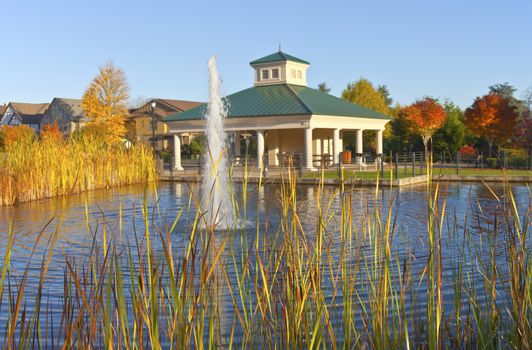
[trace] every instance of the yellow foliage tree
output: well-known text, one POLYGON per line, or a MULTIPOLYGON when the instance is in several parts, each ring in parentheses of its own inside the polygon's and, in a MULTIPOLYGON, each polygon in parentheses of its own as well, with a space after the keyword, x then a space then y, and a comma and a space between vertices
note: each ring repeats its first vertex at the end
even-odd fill
POLYGON ((378 112, 388 115, 390 111, 387 105, 384 97, 373 85, 370 81, 364 78, 360 78, 359 80, 353 83, 349 83, 347 87, 342 92, 341 98, 343 99, 359 105, 378 112))
POLYGON ((127 102, 129 97, 127 80, 123 71, 115 67, 113 63, 107 63, 103 67, 99 67, 99 74, 91 83, 85 92, 82 99, 82 107, 89 120, 85 127, 89 134, 95 135, 99 135, 109 144, 117 143, 121 141, 126 133, 125 118, 128 112, 127 107, 127 102))

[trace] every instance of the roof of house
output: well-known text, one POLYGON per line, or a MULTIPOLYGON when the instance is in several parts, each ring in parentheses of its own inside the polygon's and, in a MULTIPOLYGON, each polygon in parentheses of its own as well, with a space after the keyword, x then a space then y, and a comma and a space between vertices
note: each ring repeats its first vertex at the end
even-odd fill
POLYGON ((156 109, 155 113, 162 117, 167 117, 176 113, 179 112, 185 111, 203 104, 203 102, 187 101, 183 100, 167 99, 156 98, 151 100, 148 102, 137 108, 129 110, 132 117, 145 115, 147 113, 151 113, 151 104, 154 100, 156 103, 156 109))
POLYGON ((288 54, 283 52, 279 50, 279 51, 274 53, 252 61, 251 60, 250 65, 252 65, 264 63, 279 62, 289 61, 310 65, 310 63, 309 62, 288 54))
POLYGON ((78 120, 87 118, 85 117, 83 109, 81 105, 81 99, 61 98, 54 98, 54 100, 57 100, 60 105, 64 107, 67 112, 69 112, 71 120, 78 120))
POLYGON ((7 106, 5 105, 0 105, 0 116, 2 116, 7 108, 7 106))
POLYGON ((156 99, 163 102, 173 107, 178 110, 183 111, 185 111, 203 104, 203 102, 189 101, 182 100, 166 99, 156 99))
POLYGON ((14 110, 20 119, 23 124, 39 124, 44 114, 49 107, 49 103, 42 103, 38 104, 32 103, 24 103, 10 102, 9 104, 14 110))
MULTIPOLYGON (((390 117, 383 114, 349 102, 326 93, 304 86, 285 84, 256 86, 237 92, 226 97, 228 108, 228 118, 247 117, 256 117, 302 115, 316 115, 339 116, 379 119, 390 119, 390 117)), ((173 121, 203 119, 206 112, 206 103, 189 110, 174 114, 166 118, 165 121, 173 121)))

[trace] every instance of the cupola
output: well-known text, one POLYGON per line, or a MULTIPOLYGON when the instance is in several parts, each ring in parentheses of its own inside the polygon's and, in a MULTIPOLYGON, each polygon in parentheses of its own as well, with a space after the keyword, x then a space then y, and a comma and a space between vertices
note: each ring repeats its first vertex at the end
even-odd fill
POLYGON ((269 55, 252 61, 250 63, 254 70, 254 85, 259 86, 281 84, 289 84, 307 86, 306 71, 310 64, 309 62, 287 54, 280 50, 277 52, 269 55))

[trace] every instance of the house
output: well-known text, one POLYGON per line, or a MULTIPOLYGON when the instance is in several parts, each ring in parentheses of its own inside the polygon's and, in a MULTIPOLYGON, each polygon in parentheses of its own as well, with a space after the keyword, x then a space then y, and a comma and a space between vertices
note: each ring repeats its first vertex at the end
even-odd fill
MULTIPOLYGON (((203 104, 199 102, 156 98, 149 101, 137 108, 129 110, 130 113, 126 120, 126 127, 128 130, 128 139, 136 143, 142 143, 152 145, 152 139, 156 150, 162 150, 166 148, 167 142, 163 136, 168 133, 168 127, 163 121, 164 118, 174 114, 182 112, 203 104), (155 119, 155 124, 152 123, 155 119)), ((184 144, 188 143, 190 134, 183 134, 184 144)))
POLYGON ((9 102, 3 113, 0 121, 0 125, 7 125, 11 126, 22 125, 27 125, 33 129, 36 133, 40 131, 41 122, 44 115, 49 106, 49 103, 27 103, 9 102))
MULTIPOLYGON (((385 115, 308 87, 306 76, 309 62, 280 51, 250 62, 254 72, 254 83, 253 87, 228 95, 226 99, 228 111, 224 126, 226 132, 232 140, 236 156, 241 156, 241 138, 251 135, 257 139, 257 165, 262 168, 264 159, 271 166, 280 165, 287 159, 297 155, 303 167, 309 170, 315 169, 314 159, 331 159, 336 165, 343 148, 342 136, 353 131, 356 135, 355 153, 357 161, 361 161, 363 150, 363 133, 376 132, 377 142, 375 153, 382 156, 382 137, 385 126, 391 118, 385 115)), ((181 170, 180 150, 183 134, 205 132, 205 114, 207 106, 204 104, 184 112, 173 114, 165 119, 174 142, 174 169, 181 170)))
POLYGON ((80 130, 88 120, 84 115, 81 105, 81 99, 57 98, 56 96, 52 101, 42 120, 43 125, 47 124, 48 125, 56 124, 60 130, 64 135, 69 135, 76 131, 80 130))
POLYGON ((0 105, 0 120, 1 120, 4 113, 7 108, 8 107, 4 104, 5 105, 0 105))

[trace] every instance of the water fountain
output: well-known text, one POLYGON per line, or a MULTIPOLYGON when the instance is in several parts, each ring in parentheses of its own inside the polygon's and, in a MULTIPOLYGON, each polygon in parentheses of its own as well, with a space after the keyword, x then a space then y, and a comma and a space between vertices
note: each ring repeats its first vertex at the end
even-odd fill
POLYGON ((203 207, 206 212, 207 223, 211 224, 215 222, 219 222, 227 227, 231 227, 234 222, 234 217, 232 207, 232 203, 229 190, 229 171, 228 150, 226 136, 224 130, 224 121, 227 115, 227 107, 220 94, 220 87, 221 83, 216 66, 216 59, 214 55, 208 60, 209 78, 209 90, 208 103, 205 117, 206 121, 205 128, 205 133, 207 140, 207 146, 204 159, 204 174, 202 179, 203 207))

